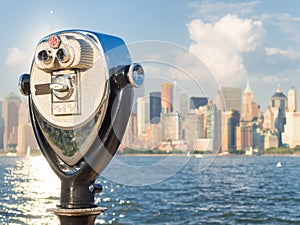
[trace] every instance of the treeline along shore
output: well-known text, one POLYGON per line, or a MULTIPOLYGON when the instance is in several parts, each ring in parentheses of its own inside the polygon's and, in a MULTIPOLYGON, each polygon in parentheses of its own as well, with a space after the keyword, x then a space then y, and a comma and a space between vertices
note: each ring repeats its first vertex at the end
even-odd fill
MULTIPOLYGON (((246 150, 229 150, 228 152, 222 153, 218 153, 210 151, 201 151, 197 150, 191 151, 184 151, 176 150, 167 152, 167 151, 160 150, 154 149, 155 150, 145 149, 124 148, 118 152, 118 155, 148 155, 153 156, 174 155, 204 155, 202 156, 209 155, 217 155, 215 154, 222 155, 248 155, 246 150)), ((282 147, 274 148, 274 147, 259 151, 252 151, 254 152, 250 155, 259 155, 271 156, 275 155, 284 156, 300 156, 300 146, 296 146, 295 148, 286 147, 282 147)))

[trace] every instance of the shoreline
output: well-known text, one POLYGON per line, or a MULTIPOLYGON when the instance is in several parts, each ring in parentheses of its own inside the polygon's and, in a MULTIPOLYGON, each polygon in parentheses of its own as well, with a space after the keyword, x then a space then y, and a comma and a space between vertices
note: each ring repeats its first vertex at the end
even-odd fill
MULTIPOLYGON (((191 155, 184 154, 180 154, 176 153, 172 154, 173 153, 167 154, 151 154, 147 153, 143 154, 127 154, 117 153, 113 156, 122 156, 126 157, 130 156, 141 157, 169 157, 167 156, 176 157, 193 157, 197 158, 208 157, 226 157, 235 156, 258 157, 262 156, 263 157, 270 157, 274 156, 279 157, 277 156, 290 157, 300 157, 300 154, 271 154, 255 155, 235 154, 221 154, 223 153, 217 154, 189 154, 191 155)), ((36 154, 28 155, 24 154, 16 155, 7 155, 2 153, 1 152, 0 157, 26 157, 31 156, 29 157, 36 156, 44 156, 41 154, 36 154)))

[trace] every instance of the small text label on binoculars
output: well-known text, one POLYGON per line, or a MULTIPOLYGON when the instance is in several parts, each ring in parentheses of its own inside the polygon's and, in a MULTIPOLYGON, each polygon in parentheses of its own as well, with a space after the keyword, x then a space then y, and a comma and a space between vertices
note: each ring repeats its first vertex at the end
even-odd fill
POLYGON ((53 103, 53 109, 52 107, 53 113, 53 115, 57 115, 55 116, 62 115, 69 115, 80 114, 80 112, 78 108, 77 102, 62 102, 58 103, 53 103))

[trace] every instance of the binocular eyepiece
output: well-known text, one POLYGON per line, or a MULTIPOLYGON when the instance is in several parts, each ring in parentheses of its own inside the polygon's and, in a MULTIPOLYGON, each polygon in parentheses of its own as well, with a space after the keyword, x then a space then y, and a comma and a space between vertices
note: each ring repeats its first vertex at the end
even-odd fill
POLYGON ((21 75, 19 82, 20 92, 29 97, 29 107, 32 124, 40 149, 52 168, 62 181, 61 203, 58 209, 68 209, 91 208, 95 207, 94 202, 95 188, 90 188, 95 186, 94 182, 97 177, 105 168, 116 152, 125 130, 131 109, 133 98, 133 87, 140 87, 144 81, 144 70, 140 64, 132 62, 127 47, 122 39, 105 34, 79 30, 67 30, 52 34, 42 39, 38 44, 35 51, 30 73, 21 75))

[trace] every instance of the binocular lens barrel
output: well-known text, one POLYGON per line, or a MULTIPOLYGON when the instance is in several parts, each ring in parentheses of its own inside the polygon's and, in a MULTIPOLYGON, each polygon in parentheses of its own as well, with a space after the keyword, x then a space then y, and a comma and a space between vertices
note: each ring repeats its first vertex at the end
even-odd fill
POLYGON ((50 62, 52 57, 49 51, 45 50, 43 50, 39 52, 38 55, 38 59, 42 62, 46 63, 50 62))
POLYGON ((62 62, 66 62, 68 61, 70 57, 66 50, 64 48, 60 48, 60 50, 59 48, 56 54, 56 57, 58 61, 62 62))

